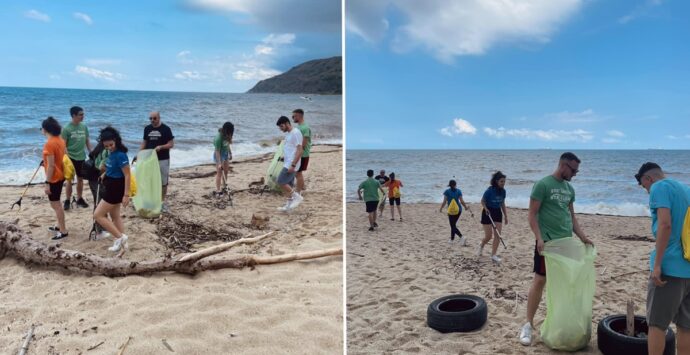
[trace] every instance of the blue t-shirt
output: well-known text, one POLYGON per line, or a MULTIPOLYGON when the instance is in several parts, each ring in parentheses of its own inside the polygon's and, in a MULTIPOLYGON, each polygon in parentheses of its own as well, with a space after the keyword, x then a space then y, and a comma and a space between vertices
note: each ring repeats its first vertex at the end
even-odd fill
POLYGON ((457 187, 454 191, 450 188, 446 189, 443 194, 447 199, 448 205, 450 205, 451 200, 455 200, 458 206, 460 211, 462 211, 462 206, 458 198, 462 196, 462 194, 461 190, 457 187))
POLYGON ((489 186, 483 195, 483 199, 487 207, 493 209, 500 208, 504 202, 506 197, 506 189, 499 189, 493 186, 489 186))
POLYGON ((124 178, 124 175, 121 169, 129 164, 128 156, 123 152, 118 150, 110 154, 106 161, 106 176, 112 178, 124 178))
MULTIPOLYGON (((656 239, 657 227, 657 208, 669 208, 671 216, 671 233, 667 247, 664 254, 661 266, 661 270, 662 274, 674 277, 685 278, 690 278, 690 263, 683 258, 683 253, 681 239, 681 232, 683 225, 685 216, 690 200, 690 188, 672 179, 665 178, 653 184, 650 190, 649 202, 652 218, 652 231, 656 239)), ((653 250, 650 255, 650 271, 653 270, 654 261, 656 254, 656 250, 653 250)))

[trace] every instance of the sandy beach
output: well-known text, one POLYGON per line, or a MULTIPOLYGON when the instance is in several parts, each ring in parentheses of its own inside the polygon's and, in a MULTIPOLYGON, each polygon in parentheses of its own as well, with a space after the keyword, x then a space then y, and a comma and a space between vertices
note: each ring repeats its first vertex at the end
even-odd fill
MULTIPOLYGON (((545 354, 556 353, 545 346, 537 335, 532 347, 523 347, 518 341, 519 328, 525 321, 527 294, 532 277, 534 238, 527 223, 527 210, 509 208, 509 223, 503 233, 508 250, 500 246, 499 253, 503 259, 502 266, 494 266, 490 260, 490 246, 485 247, 483 258, 476 260, 476 249, 483 235, 479 219, 480 206, 471 203, 476 219, 464 210, 458 225, 468 240, 468 247, 462 247, 457 243, 447 244, 450 235, 447 216, 438 212, 439 204, 402 204, 403 222, 390 220, 389 205, 379 221, 380 228, 375 232, 369 232, 363 203, 347 203, 347 342, 349 354, 415 353, 430 354, 545 354), (470 333, 441 333, 426 326, 427 306, 436 298, 456 293, 473 294, 484 298, 488 306, 488 322, 480 329, 470 333)), ((651 220, 647 217, 626 217, 577 214, 578 222, 596 245, 598 254, 595 264, 597 273, 596 290, 593 306, 592 335, 589 346, 578 353, 599 354, 596 339, 596 328, 599 321, 607 315, 625 313, 626 300, 634 298, 636 314, 644 315, 648 274, 648 254, 654 243, 649 241, 651 220)), ((544 297, 535 318, 538 328, 544 320, 546 308, 544 297)))
MULTIPOLYGON (((338 256, 246 268, 205 271, 193 276, 170 273, 112 278, 26 264, 8 255, 0 261, 0 354, 16 354, 32 324, 37 325, 28 354, 113 354, 131 336, 124 354, 210 354, 341 353, 343 346, 343 293, 342 257, 338 256)), ((342 148, 337 146, 315 146, 306 176, 307 189, 304 202, 289 214, 276 211, 276 207, 284 205, 284 198, 276 193, 259 194, 248 189, 249 184, 263 177, 272 155, 242 159, 231 163, 230 186, 235 191, 233 207, 216 202, 209 196, 215 187, 215 176, 189 178, 214 172, 212 164, 175 170, 171 175, 168 204, 177 222, 169 220, 167 225, 196 223, 213 230, 231 232, 244 237, 275 231, 273 235, 257 243, 233 248, 219 256, 250 254, 267 256, 342 247, 342 148), (262 230, 255 229, 251 224, 252 215, 257 212, 270 216, 268 223, 262 230)), ((5 187, 0 187, 0 220, 8 222, 17 220, 21 229, 47 244, 55 244, 46 228, 56 222, 41 186, 32 186, 24 198, 21 211, 8 209, 17 200, 24 187, 5 187)), ((130 207, 124 211, 126 232, 130 237, 130 249, 124 258, 134 261, 150 260, 174 253, 159 232, 158 221, 139 218, 130 207)), ((88 241, 88 234, 91 227, 91 208, 68 211, 66 215, 70 236, 59 242, 62 248, 109 256, 108 248, 113 240, 88 241)), ((217 244, 223 241, 209 241, 191 246, 191 251, 217 244)), ((91 193, 86 185, 84 196, 92 203, 91 193)))

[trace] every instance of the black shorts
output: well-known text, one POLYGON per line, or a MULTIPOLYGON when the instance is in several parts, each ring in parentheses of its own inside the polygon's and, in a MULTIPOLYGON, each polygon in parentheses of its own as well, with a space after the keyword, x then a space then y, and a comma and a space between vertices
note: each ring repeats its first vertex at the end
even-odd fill
POLYGON ((83 178, 87 178, 83 171, 83 168, 84 160, 75 160, 71 158, 70 158, 75 170, 75 175, 78 177, 83 178))
MULTIPOLYGON (((488 210, 495 224, 496 223, 502 223, 502 218, 503 214, 501 209, 499 208, 489 208, 488 210)), ((482 210, 481 219, 481 224, 487 225, 491 225, 491 221, 488 216, 484 209, 482 210)))
POLYGON ((389 196, 389 203, 392 207, 394 204, 399 206, 401 202, 400 198, 390 198, 389 196))
POLYGON ((106 176, 103 182, 103 186, 102 195, 101 194, 102 199, 110 204, 117 204, 121 203, 125 192, 125 178, 111 178, 106 176))
POLYGON ((537 274, 545 277, 546 275, 546 269, 545 260, 544 256, 540 255, 539 254, 537 248, 537 242, 535 240, 534 257, 534 263, 533 272, 537 274))
POLYGON ((302 157, 301 160, 300 167, 298 170, 298 172, 306 171, 308 167, 309 159, 309 157, 302 157))
POLYGON ((366 206, 366 212, 369 213, 375 212, 378 205, 379 201, 367 201, 365 202, 366 206))
POLYGON ((60 180, 60 181, 53 183, 49 183, 50 193, 49 197, 48 195, 49 201, 53 202, 62 200, 61 199, 61 194, 64 182, 64 180, 60 180))

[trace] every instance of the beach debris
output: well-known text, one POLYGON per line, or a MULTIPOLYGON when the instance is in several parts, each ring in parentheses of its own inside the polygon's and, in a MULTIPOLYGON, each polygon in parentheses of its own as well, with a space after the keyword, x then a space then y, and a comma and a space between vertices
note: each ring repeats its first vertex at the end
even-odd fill
POLYGON ((626 306, 627 310, 626 315, 626 335, 632 337, 633 337, 635 333, 634 330, 634 299, 631 298, 627 303, 626 306))
POLYGON ((360 257, 365 257, 365 255, 352 252, 348 252, 348 254, 353 255, 360 257))
POLYGON ((122 355, 124 352, 129 343, 132 338, 131 336, 128 336, 128 338, 124 344, 117 348, 119 349, 118 355, 122 355))
POLYGON ((18 354, 21 355, 25 355, 28 349, 30 340, 33 336, 34 328, 35 330, 35 325, 32 324, 31 328, 30 328, 26 337, 22 345, 18 354))
MULTIPOLYGON (((193 179, 206 178, 211 177, 216 175, 216 173, 215 169, 212 171, 208 172, 199 172, 198 168, 191 172, 186 172, 172 173, 171 172, 170 177, 174 178, 193 179)), ((233 173, 233 167, 229 165, 229 169, 228 171, 229 173, 233 173)))
POLYGON ((173 348, 167 343, 166 339, 162 339, 162 342, 163 344, 169 351, 174 352, 173 348))
POLYGON ((263 177, 262 176, 259 180, 250 182, 248 186, 249 188, 256 187, 257 187, 261 188, 265 183, 265 178, 263 177))
POLYGON ((267 226, 270 219, 269 215, 265 213, 261 212, 254 212, 251 219, 251 224, 253 228, 258 229, 263 229, 267 226))
POLYGON ((87 351, 89 351, 93 350, 97 348, 101 345, 105 343, 105 341, 101 341, 101 342, 95 345, 88 348, 87 347, 87 351))
POLYGON ((654 239, 647 236, 633 235, 619 235, 621 236, 616 236, 612 239, 619 240, 636 241, 640 241, 655 242, 655 240, 654 239))
POLYGON ((605 272, 606 272, 607 268, 608 267, 604 267, 600 274, 601 277, 605 272))
POLYGON ((164 214, 158 220, 158 224, 157 233, 162 244, 168 248, 177 252, 192 252, 193 245, 211 241, 233 241, 241 238, 241 234, 236 231, 230 231, 217 229, 209 227, 200 223, 184 220, 172 214, 164 214))

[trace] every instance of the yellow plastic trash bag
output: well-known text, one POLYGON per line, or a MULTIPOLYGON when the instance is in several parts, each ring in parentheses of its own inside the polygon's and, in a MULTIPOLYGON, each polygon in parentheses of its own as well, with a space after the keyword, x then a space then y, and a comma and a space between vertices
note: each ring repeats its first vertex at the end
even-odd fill
POLYGON ((135 196, 137 192, 137 188, 135 174, 133 173, 131 174, 130 175, 130 189, 129 196, 131 197, 135 196))
POLYGON ((148 149, 139 152, 137 156, 137 162, 134 176, 136 180, 137 191, 133 199, 133 203, 138 215, 147 218, 153 218, 159 216, 161 212, 162 202, 162 183, 159 162, 156 154, 154 150, 148 149))
POLYGON ((546 282, 546 298, 547 310, 546 319, 541 327, 541 339, 551 349, 566 351, 576 351, 588 345, 591 336, 592 304, 595 291, 595 278, 594 260, 597 252, 593 246, 586 246, 577 238, 562 238, 545 243, 543 254, 545 258, 547 275, 546 282))
POLYGON ((68 155, 64 153, 63 158, 63 169, 64 177, 66 181, 72 181, 75 175, 75 169, 68 155))

